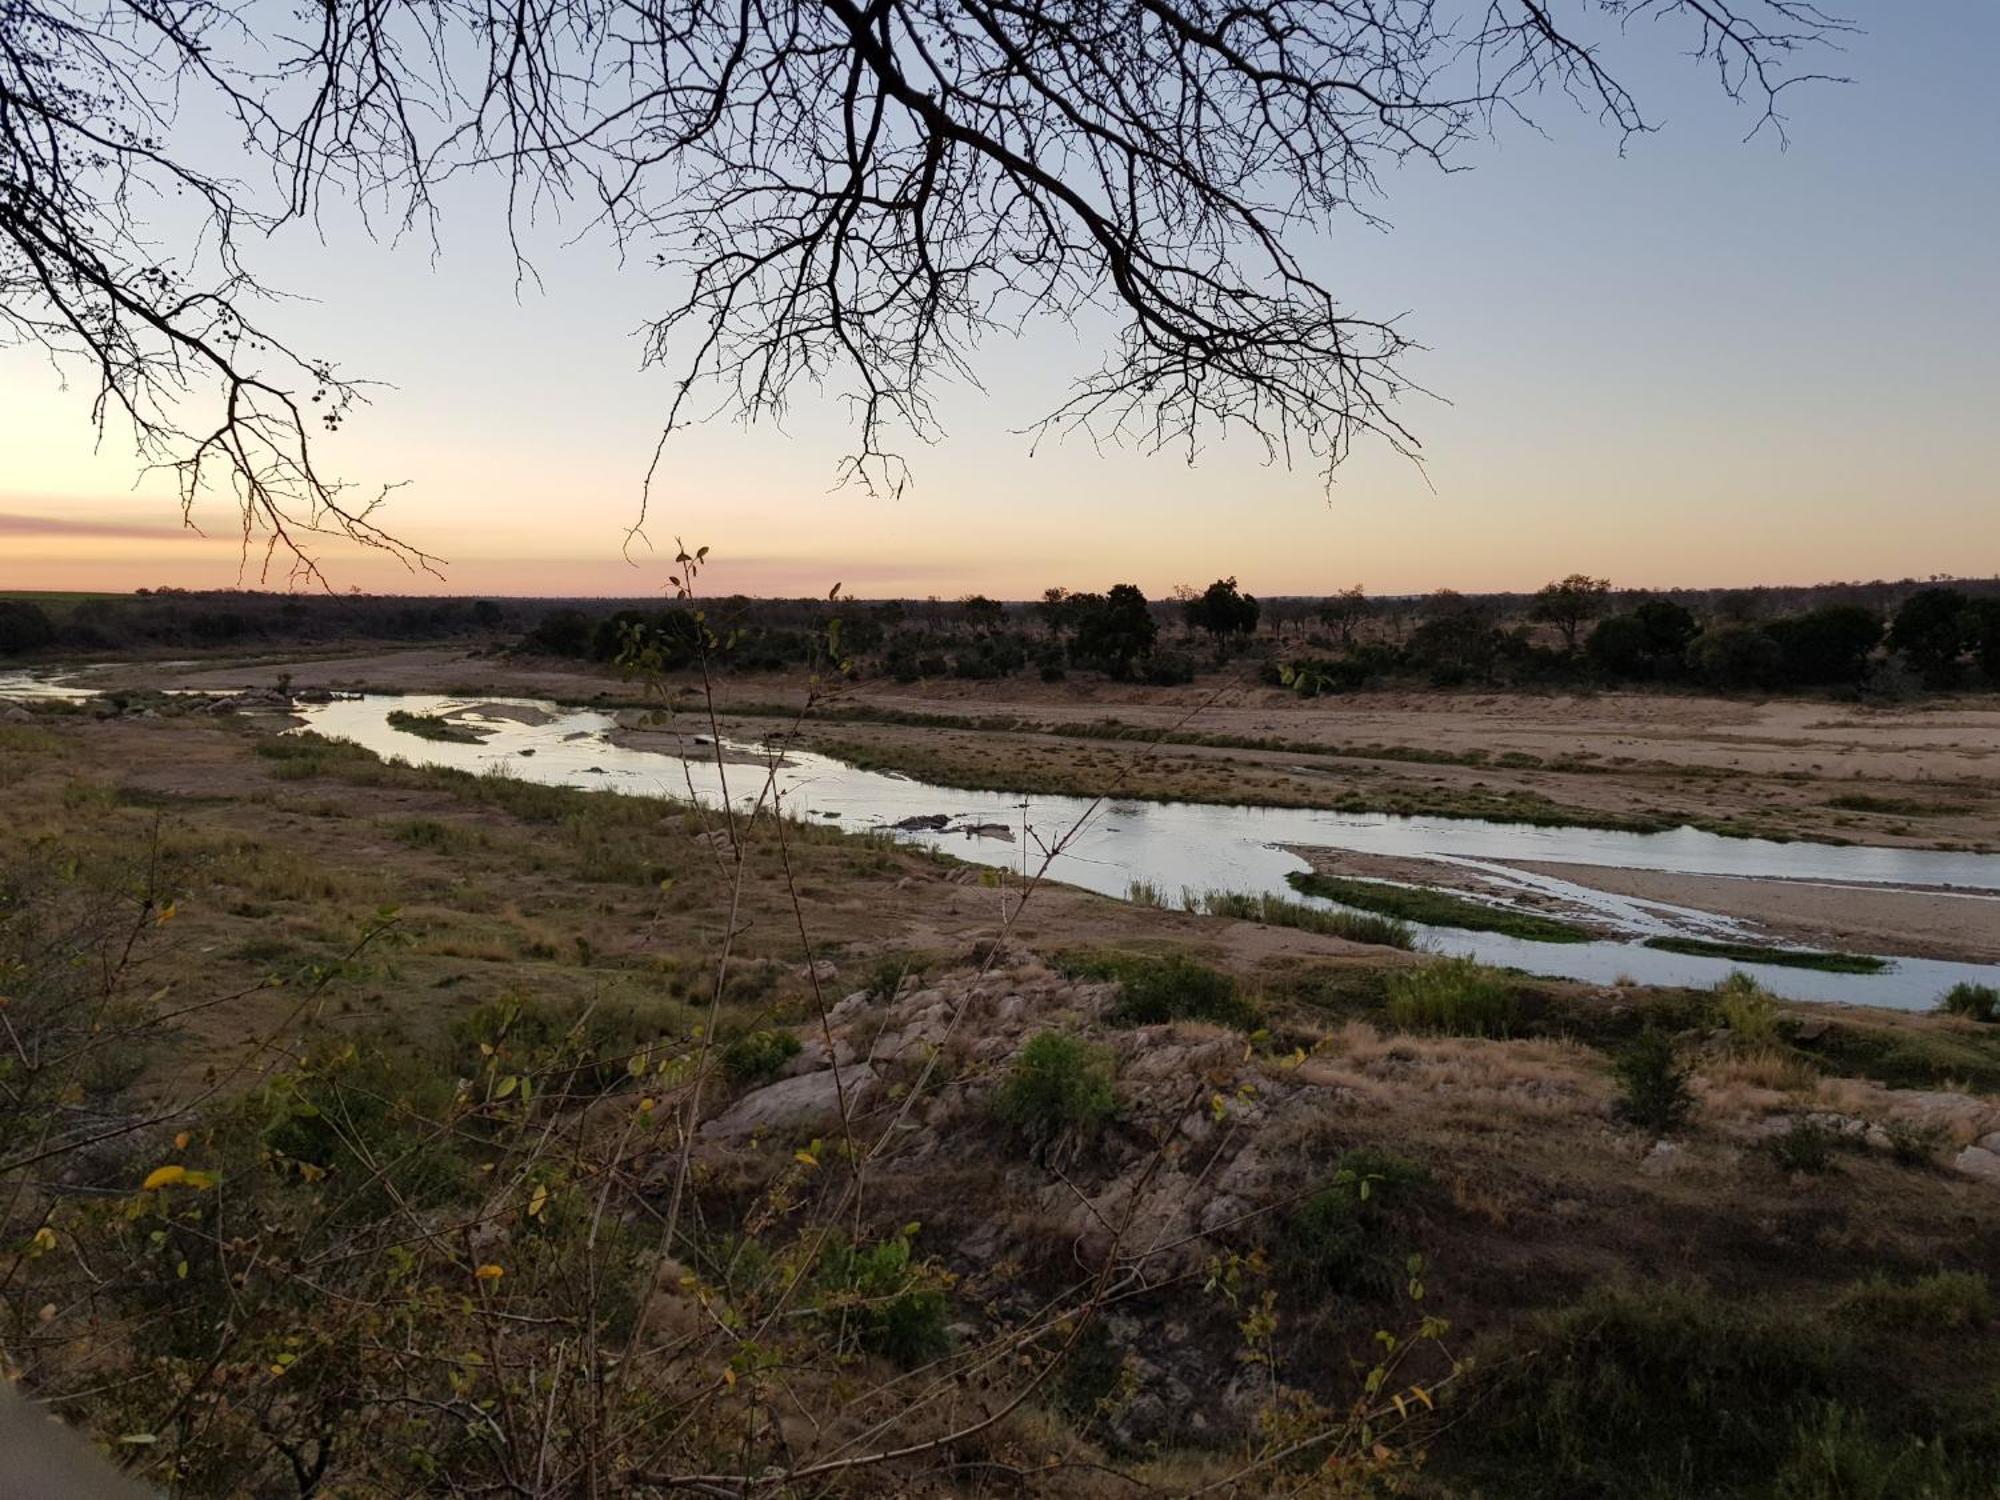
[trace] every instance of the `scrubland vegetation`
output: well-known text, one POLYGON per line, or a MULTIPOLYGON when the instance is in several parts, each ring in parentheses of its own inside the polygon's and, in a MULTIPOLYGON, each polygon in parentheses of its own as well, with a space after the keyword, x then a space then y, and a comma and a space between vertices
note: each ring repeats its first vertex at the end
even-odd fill
POLYGON ((581 601, 323 598, 244 591, 197 594, 167 589, 123 595, 0 598, 0 656, 158 647, 193 650, 486 638, 526 652, 610 665, 640 642, 666 671, 692 664, 704 621, 717 630, 712 667, 747 674, 842 661, 851 672, 893 680, 1034 678, 1055 683, 1073 672, 1170 687, 1231 659, 1250 662, 1266 682, 1309 697, 1373 686, 1678 686, 1725 692, 1793 691, 1900 699, 1932 691, 2000 685, 2000 593, 1991 582, 1826 585, 1812 590, 1615 591, 1608 581, 1575 574, 1532 595, 1367 598, 1357 587, 1327 598, 1254 599, 1230 577, 1156 601, 1129 583, 1090 593, 1052 587, 1034 604, 1005 604, 975 594, 955 601, 718 600, 704 606, 604 605, 581 601))
POLYGON ((1954 1164, 2000 1122, 2000 1029, 1974 986, 1930 1018, 1784 1005, 1740 976, 1712 992, 1573 987, 1403 951, 1395 919, 1193 892, 1165 911, 1002 885, 890 843, 765 816, 733 826, 671 804, 400 765, 314 736, 267 737, 212 718, 96 721, 54 713, 0 729, 0 780, 16 833, 0 856, 0 1346, 11 1373, 140 1477, 185 1495, 414 1493, 1079 1494, 1741 1495, 1791 1500, 1987 1495, 2000 1452, 1994 1298, 2000 1187, 1954 1164), (1221 943, 1234 921, 1264 921, 1306 946, 1247 962, 1221 943))

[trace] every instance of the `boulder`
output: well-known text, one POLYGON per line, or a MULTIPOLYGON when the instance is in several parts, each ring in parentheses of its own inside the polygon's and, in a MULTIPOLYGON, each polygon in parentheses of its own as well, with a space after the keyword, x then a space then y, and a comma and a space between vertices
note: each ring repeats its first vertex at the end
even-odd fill
POLYGON ((865 1065, 840 1071, 839 1081, 831 1068, 779 1080, 742 1096, 728 1110, 706 1123, 699 1132, 704 1138, 731 1141, 743 1140, 762 1132, 804 1132, 823 1129, 837 1124, 840 1117, 840 1091, 844 1088, 850 1112, 859 1108, 874 1091, 879 1078, 873 1069, 865 1065))

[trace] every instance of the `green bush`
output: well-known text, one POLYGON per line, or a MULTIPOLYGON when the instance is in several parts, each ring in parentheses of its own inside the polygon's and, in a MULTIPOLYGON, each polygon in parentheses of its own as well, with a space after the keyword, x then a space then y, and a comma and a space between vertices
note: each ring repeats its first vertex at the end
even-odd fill
POLYGON ((1386 983, 1388 1014, 1394 1024, 1406 1030, 1473 1036, 1505 1036, 1513 1030, 1518 1018, 1518 1003, 1510 982, 1500 972, 1466 958, 1448 958, 1391 974, 1386 983))
POLYGON ((328 1224, 359 1225, 396 1212, 419 1212, 459 1200, 471 1190, 471 1172, 460 1148, 462 1133, 450 1127, 456 1080, 451 1074, 413 1051, 373 1042, 326 1053, 263 1087, 249 1107, 261 1119, 260 1142, 276 1164, 304 1164, 303 1176, 326 1175, 335 1186, 327 1211, 328 1224))
POLYGON ((1395 1233, 1394 1215, 1429 1181, 1425 1169, 1401 1157, 1363 1148, 1344 1153, 1324 1185, 1295 1204, 1279 1221, 1273 1260, 1279 1274, 1307 1292, 1389 1299, 1410 1275, 1410 1250, 1395 1233))
POLYGON ((798 1037, 788 1030, 760 1029, 741 1034, 725 1043, 720 1053, 723 1070, 733 1082, 742 1083, 771 1077, 801 1051, 802 1045, 798 1037))
POLYGON ((1796 1119, 1787 1131, 1772 1140, 1770 1149, 1779 1168, 1787 1172, 1820 1175, 1832 1170, 1835 1138, 1826 1128, 1807 1119, 1796 1119))
POLYGON ((908 1233, 863 1248, 841 1240, 829 1244, 822 1258, 818 1280, 822 1316, 841 1330, 841 1343, 851 1342, 908 1369, 939 1358, 949 1350, 948 1305, 939 1276, 929 1268, 915 1262, 908 1233))
POLYGON ((1940 1013, 1954 1015, 1982 1023, 2000 1022, 2000 990, 1992 986, 1970 982, 1960 982, 1952 987, 1939 1001, 1936 1008, 1940 1013))
POLYGON ((1669 1134, 1685 1122, 1694 1100, 1687 1086, 1687 1070, 1680 1065, 1674 1041, 1664 1032, 1649 1028, 1632 1041, 1619 1055, 1614 1067, 1622 1088, 1618 1104, 1620 1114, 1631 1123, 1658 1134, 1669 1134))
POLYGON ((1733 971, 1714 988, 1719 1013, 1734 1042, 1745 1047, 1767 1047, 1778 1043, 1779 1009, 1775 998, 1752 977, 1740 971, 1733 971))
POLYGON ((1163 959, 1119 959, 1113 965, 1122 985, 1120 999, 1107 1017, 1114 1025, 1131 1026, 1157 1024, 1178 1020, 1203 1020, 1243 1030, 1254 1029, 1259 1019, 1256 1006, 1240 993, 1237 981, 1231 976, 1177 955, 1163 959))
POLYGON ((1102 1053, 1072 1036, 1048 1031, 1031 1039, 1016 1058, 1009 1075, 995 1095, 995 1115, 1012 1130, 1038 1160, 1070 1154, 1089 1146, 1116 1115, 1117 1103, 1109 1063, 1102 1053))

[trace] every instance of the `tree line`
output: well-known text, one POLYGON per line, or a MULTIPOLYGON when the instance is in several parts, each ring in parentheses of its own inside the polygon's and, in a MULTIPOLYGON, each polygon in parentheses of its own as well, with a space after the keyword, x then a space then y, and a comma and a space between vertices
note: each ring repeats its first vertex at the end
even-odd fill
POLYGON ((132 595, 0 597, 0 656, 24 658, 73 652, 469 640, 581 661, 615 663, 635 642, 666 670, 689 668, 705 648, 717 669, 749 673, 837 663, 859 676, 988 680, 1030 675, 1052 683, 1077 673, 1161 686, 1192 681, 1199 670, 1247 657, 1265 681, 1309 696, 1377 685, 1675 685, 1725 691, 1860 691, 1889 696, 2000 684, 2000 585, 1979 581, 1852 585, 1803 590, 1619 591, 1604 579, 1574 573, 1531 594, 1370 597, 1357 586, 1318 598, 1257 599, 1230 576, 1153 599, 1131 582, 1088 591, 1053 586, 1032 602, 984 597, 887 600, 723 598, 697 606, 611 600, 499 600, 161 589, 132 595))

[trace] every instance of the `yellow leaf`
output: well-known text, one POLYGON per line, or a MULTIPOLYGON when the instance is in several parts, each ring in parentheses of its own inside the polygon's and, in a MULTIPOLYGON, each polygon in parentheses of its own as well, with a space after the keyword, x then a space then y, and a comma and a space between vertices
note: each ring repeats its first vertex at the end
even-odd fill
POLYGON ((189 1143, 191 1138, 190 1133, 186 1131, 180 1131, 174 1138, 175 1149, 185 1149, 189 1143))
POLYGON ((38 1251, 43 1252, 54 1250, 57 1244, 57 1236, 51 1227, 45 1225, 37 1229, 33 1237, 33 1243, 38 1251))
POLYGON ((795 1161, 809 1168, 815 1168, 819 1165, 817 1158, 810 1152, 801 1150, 795 1153, 795 1161))
POLYGON ((189 1170, 184 1172, 182 1182, 186 1186, 201 1190, 213 1189, 219 1180, 218 1175, 212 1172, 189 1170))
POLYGON ((528 1213, 530 1217, 538 1217, 545 1207, 548 1197, 548 1191, 545 1185, 538 1184, 531 1197, 528 1207, 528 1213))
POLYGON ((170 902, 162 908, 156 920, 157 923, 162 924, 172 920, 176 915, 177 911, 176 905, 170 902))
POLYGON ((478 1267, 474 1273, 476 1278, 481 1281, 496 1281, 505 1274, 504 1268, 496 1264, 488 1263, 478 1267))
POLYGON ((639 1107, 642 1113, 650 1113, 655 1110, 657 1101, 653 1098, 649 1096, 641 1099, 639 1107))
POLYGON ((500 1080, 493 1096, 496 1100, 508 1098, 519 1086, 520 1080, 519 1075, 508 1075, 500 1080))
POLYGON ((176 1269, 176 1273, 177 1279, 186 1279, 188 1274, 189 1268, 188 1262, 184 1259, 178 1262, 176 1269))
POLYGON ((152 1171, 143 1181, 141 1190, 150 1191, 181 1182, 188 1175, 184 1166, 171 1164, 161 1166, 152 1171))
POLYGON ((729 1368, 725 1368, 722 1373, 723 1379, 726 1385, 733 1388, 737 1383, 738 1377, 735 1371, 729 1368))

